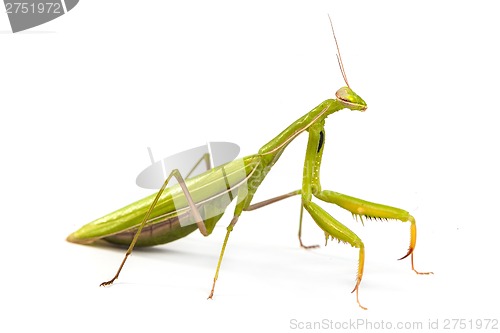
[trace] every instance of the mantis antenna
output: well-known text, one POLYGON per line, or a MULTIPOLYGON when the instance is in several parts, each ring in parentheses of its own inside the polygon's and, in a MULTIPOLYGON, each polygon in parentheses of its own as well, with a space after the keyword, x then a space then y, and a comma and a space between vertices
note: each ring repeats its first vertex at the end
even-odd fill
POLYGON ((330 16, 328 13, 328 16, 330 23, 332 31, 336 46, 337 50, 337 54, 336 54, 340 69, 344 80, 347 86, 350 88, 346 75, 342 60, 341 58, 339 46, 336 37, 332 21, 330 16))

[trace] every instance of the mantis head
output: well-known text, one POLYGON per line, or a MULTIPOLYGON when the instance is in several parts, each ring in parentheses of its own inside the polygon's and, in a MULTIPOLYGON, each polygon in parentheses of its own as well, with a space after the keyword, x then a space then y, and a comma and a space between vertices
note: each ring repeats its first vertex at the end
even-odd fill
POLYGON ((343 64, 338 43, 330 16, 328 15, 335 43, 337 50, 337 54, 336 54, 341 73, 346 84, 346 86, 339 89, 335 94, 338 101, 346 108, 353 110, 364 111, 367 109, 367 105, 365 101, 352 90, 349 85, 343 64))
POLYGON ((339 89, 335 94, 338 101, 343 104, 345 108, 352 110, 364 111, 367 109, 367 105, 365 101, 359 96, 358 96, 350 87, 346 86, 339 89))

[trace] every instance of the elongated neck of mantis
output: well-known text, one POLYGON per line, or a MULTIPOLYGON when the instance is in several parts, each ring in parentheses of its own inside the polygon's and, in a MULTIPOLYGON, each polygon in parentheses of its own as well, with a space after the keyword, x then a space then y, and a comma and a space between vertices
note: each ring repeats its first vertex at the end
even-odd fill
POLYGON ((259 149, 259 154, 264 156, 262 157, 267 160, 275 162, 289 143, 301 133, 305 131, 312 125, 319 122, 323 122, 326 117, 332 113, 345 108, 343 104, 334 99, 328 99, 323 102, 313 109, 308 113, 294 122, 278 135, 259 149))

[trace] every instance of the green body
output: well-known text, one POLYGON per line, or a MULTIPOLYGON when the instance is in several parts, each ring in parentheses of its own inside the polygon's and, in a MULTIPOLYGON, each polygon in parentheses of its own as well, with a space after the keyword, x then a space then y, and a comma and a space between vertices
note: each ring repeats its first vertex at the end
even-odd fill
MULTIPOLYGON (((371 202, 321 188, 320 175, 321 161, 325 143, 325 118, 331 114, 345 108, 358 111, 365 111, 367 107, 365 102, 348 87, 343 87, 336 92, 337 99, 328 99, 294 122, 277 136, 262 147, 257 153, 210 170, 198 176, 186 180, 183 184, 164 189, 172 175, 177 177, 178 171, 173 171, 159 192, 129 205, 86 225, 68 237, 68 241, 85 244, 101 239, 111 242, 130 246, 121 265, 113 279, 102 283, 103 286, 112 284, 117 278, 127 258, 134 246, 148 246, 166 243, 182 238, 198 228, 205 235, 209 235, 231 201, 237 199, 234 215, 228 227, 217 266, 212 290, 208 298, 212 298, 219 271, 229 236, 243 211, 257 208, 293 195, 301 195, 301 204, 320 228, 325 232, 326 239, 335 239, 351 245, 359 250, 359 262, 355 288, 357 301, 361 308, 366 309, 359 303, 358 292, 363 273, 365 254, 364 244, 356 234, 312 201, 313 196, 322 201, 335 204, 349 211, 356 217, 374 219, 394 219, 404 222, 410 222, 410 245, 407 253, 403 258, 411 255, 412 269, 419 274, 413 267, 413 253, 416 243, 416 227, 415 220, 406 210, 371 202), (308 132, 309 137, 306 152, 301 190, 257 204, 251 204, 256 191, 272 167, 277 161, 290 142, 303 132, 308 132)), ((301 209, 299 239, 302 247, 301 235, 302 215, 303 209, 301 209)))
MULTIPOLYGON (((227 186, 220 181, 222 167, 225 171, 224 180, 227 180, 232 193, 245 183, 246 175, 251 175, 256 166, 258 160, 255 154, 241 159, 230 162, 223 166, 209 170, 201 175, 185 180, 192 196, 203 216, 211 216, 204 220, 208 233, 211 233, 215 225, 222 215, 230 202, 226 201, 228 191, 227 186)), ((167 243, 183 237, 197 229, 196 224, 187 222, 186 226, 181 226, 180 220, 184 218, 191 219, 190 210, 180 186, 178 184, 164 190, 157 204, 153 210, 137 242, 137 246, 149 246, 167 243)), ((87 224, 69 236, 68 241, 86 244, 102 239, 114 243, 126 245, 130 244, 137 230, 156 195, 155 193, 87 224)))
MULTIPOLYGON (((306 130, 312 125, 318 123, 323 123, 327 115, 346 107, 336 100, 331 99, 325 101, 292 124, 276 137, 261 148, 257 154, 248 156, 228 163, 186 180, 186 184, 193 199, 200 211, 202 216, 210 216, 204 220, 209 235, 229 204, 227 193, 231 191, 231 198, 238 197, 237 211, 241 212, 249 206, 257 189, 289 143, 298 135, 306 130), (242 195, 237 192, 240 187, 248 189, 246 194, 242 195)), ((180 218, 192 218, 189 213, 190 209, 178 184, 165 190, 162 194, 139 237, 136 246, 149 246, 167 243, 186 236, 197 229, 196 224, 190 223, 181 227, 180 218)), ((100 239, 114 243, 126 245, 130 244, 144 216, 155 198, 155 193, 89 223, 70 235, 68 241, 83 244, 88 244, 100 239)))

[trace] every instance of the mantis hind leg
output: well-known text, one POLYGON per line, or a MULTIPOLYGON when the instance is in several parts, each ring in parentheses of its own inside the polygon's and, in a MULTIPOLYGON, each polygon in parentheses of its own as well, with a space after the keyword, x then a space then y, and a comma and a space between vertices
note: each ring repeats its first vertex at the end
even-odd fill
POLYGON ((201 233, 205 236, 209 235, 208 234, 202 218, 198 209, 194 203, 183 177, 177 169, 174 169, 166 179, 153 201, 149 209, 145 215, 142 222, 139 227, 133 239, 128 248, 124 258, 115 275, 111 280, 101 283, 100 286, 107 286, 112 284, 118 277, 128 257, 132 252, 134 247, 137 242, 141 233, 153 210, 166 187, 172 177, 176 178, 185 195, 189 205, 191 209, 191 214, 192 214, 201 233))
POLYGON ((414 261, 413 259, 417 233, 416 224, 414 217, 404 210, 398 208, 367 201, 332 191, 324 190, 314 195, 319 199, 323 201, 335 204, 351 212, 357 219, 358 215, 363 222, 363 217, 370 219, 378 219, 383 220, 393 219, 405 222, 410 222, 410 244, 407 253, 398 260, 411 256, 411 264, 412 270, 418 274, 434 274, 431 272, 419 272, 414 267, 414 261))
POLYGON ((194 165, 184 178, 187 179, 191 177, 191 176, 199 165, 201 165, 204 161, 205 165, 205 171, 212 169, 211 161, 211 157, 210 153, 206 153, 202 155, 202 156, 194 165))

